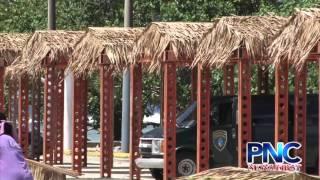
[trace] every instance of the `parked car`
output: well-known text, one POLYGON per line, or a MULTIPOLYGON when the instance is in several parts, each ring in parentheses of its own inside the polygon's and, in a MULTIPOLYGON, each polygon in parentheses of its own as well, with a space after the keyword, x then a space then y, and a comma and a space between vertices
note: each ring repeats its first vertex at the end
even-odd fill
MULTIPOLYGON (((237 124, 238 98, 235 96, 225 96, 221 97, 215 97, 211 99, 210 128, 211 133, 210 142, 210 168, 226 166, 237 166, 237 124), (225 138, 218 138, 223 136, 225 138)), ((176 124, 176 154, 177 176, 187 176, 196 173, 196 136, 197 132, 196 123, 196 101, 177 117, 176 124)), ((274 142, 274 116, 275 112, 273 95, 252 96, 252 133, 253 141, 262 142, 274 142)), ((163 139, 163 128, 159 127, 145 134, 141 137, 139 146, 141 157, 136 160, 137 165, 141 168, 149 168, 153 176, 157 179, 161 179, 163 170, 163 151, 162 147, 163 139)), ((307 163, 307 172, 316 174, 318 167, 318 95, 307 95, 307 163)), ((289 135, 289 141, 293 141, 294 100, 294 96, 289 95, 289 135)))

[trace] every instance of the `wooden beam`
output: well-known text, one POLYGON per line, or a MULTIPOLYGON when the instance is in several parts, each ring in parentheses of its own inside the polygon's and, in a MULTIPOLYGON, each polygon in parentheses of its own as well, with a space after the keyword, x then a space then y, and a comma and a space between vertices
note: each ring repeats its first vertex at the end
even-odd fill
POLYGON ((113 94, 113 87, 114 89, 112 73, 113 71, 106 66, 100 64, 100 128, 101 132, 100 137, 100 177, 104 177, 106 172, 108 178, 112 177, 111 176, 111 172, 113 165, 113 118, 114 114, 113 107, 113 103, 114 99, 113 94))
POLYGON ((45 77, 44 94, 44 138, 43 143, 44 157, 44 162, 47 164, 53 165, 53 159, 54 139, 54 118, 55 120, 54 114, 53 114, 55 101, 54 100, 54 83, 56 78, 54 73, 55 71, 53 67, 46 67, 45 77))
POLYGON ((176 179, 176 155, 175 151, 176 147, 176 95, 176 63, 166 63, 163 65, 164 69, 164 124, 164 160, 163 179, 176 179))
POLYGON ((278 142, 288 142, 288 91, 289 93, 288 84, 288 73, 289 69, 288 64, 287 62, 283 62, 276 66, 275 71, 275 144, 278 142))
POLYGON ((17 129, 18 115, 18 98, 19 82, 17 78, 11 78, 9 82, 9 103, 8 101, 9 109, 8 108, 9 116, 9 120, 13 123, 13 127, 16 129, 17 129))
POLYGON ((54 94, 55 104, 53 104, 54 108, 55 120, 54 127, 55 125, 54 144, 54 152, 53 154, 54 164, 63 164, 63 153, 64 155, 63 148, 63 138, 64 110, 64 69, 61 69, 56 67, 56 72, 55 70, 56 76, 56 78, 54 82, 54 94))
POLYGON ((81 173, 82 169, 82 167, 86 166, 86 158, 87 154, 86 154, 87 128, 87 112, 86 114, 87 108, 86 100, 87 96, 87 87, 86 79, 83 77, 75 77, 74 80, 74 86, 73 109, 73 129, 72 134, 73 132, 72 154, 72 169, 78 172, 79 173, 81 173))
POLYGON ((230 96, 234 95, 234 75, 235 65, 226 65, 223 69, 223 90, 224 88, 223 92, 224 96, 230 96))
POLYGON ((19 80, 19 121, 18 136, 19 142, 21 146, 23 152, 26 157, 28 157, 29 145, 29 116, 28 109, 29 101, 28 103, 29 98, 28 89, 28 76, 22 76, 19 80))
POLYGON ((260 95, 264 95, 269 94, 269 74, 268 67, 265 65, 258 65, 258 94, 260 95))
POLYGON ((299 156, 302 160, 301 165, 302 165, 301 170, 302 172, 306 172, 306 162, 307 158, 306 153, 306 122, 307 121, 306 106, 307 97, 306 90, 306 85, 307 71, 306 64, 302 69, 301 71, 296 70, 295 73, 295 81, 294 100, 295 104, 294 109, 294 140, 300 143, 302 147, 294 153, 299 156))
POLYGON ((197 105, 197 157, 197 171, 198 173, 205 170, 209 169, 209 161, 210 155, 209 157, 210 147, 210 98, 211 100, 210 85, 211 73, 209 68, 203 67, 200 66, 202 65, 198 65, 198 81, 197 86, 198 90, 197 105))
POLYGON ((130 68, 130 179, 140 179, 140 170, 136 164, 135 161, 140 155, 139 154, 139 141, 142 134, 142 130, 141 132, 142 126, 143 115, 142 94, 142 88, 143 84, 142 79, 142 69, 141 64, 136 64, 138 65, 131 65, 130 68))
POLYGON ((239 80, 238 95, 238 105, 239 109, 238 113, 238 166, 241 167, 246 167, 246 147, 247 143, 251 141, 252 137, 251 113, 251 66, 250 61, 247 55, 245 49, 243 52, 243 57, 244 58, 239 61, 239 69, 238 76, 239 80))

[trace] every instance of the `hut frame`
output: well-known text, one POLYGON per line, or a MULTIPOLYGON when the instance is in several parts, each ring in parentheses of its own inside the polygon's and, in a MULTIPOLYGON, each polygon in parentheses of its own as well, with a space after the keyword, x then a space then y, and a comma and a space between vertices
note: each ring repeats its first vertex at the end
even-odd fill
MULTIPOLYGON (((278 78, 276 75, 276 90, 278 93, 276 97, 281 101, 277 106, 278 110, 276 113, 278 117, 276 120, 276 135, 275 142, 279 141, 288 142, 288 134, 283 132, 288 132, 288 101, 283 101, 288 98, 288 72, 290 67, 294 72, 294 128, 293 133, 294 135, 293 140, 301 143, 301 148, 295 153, 302 158, 301 166, 302 164, 301 171, 305 172, 306 170, 307 151, 306 150, 307 140, 306 136, 307 122, 307 64, 310 62, 315 62, 319 63, 320 47, 320 35, 318 30, 320 25, 318 20, 320 13, 319 8, 310 8, 308 9, 296 9, 287 24, 283 27, 282 31, 270 46, 269 49, 269 54, 274 61, 273 63, 276 69, 276 73, 278 73, 278 78), (285 106, 282 110, 281 106, 285 106)), ((320 139, 317 146, 320 148, 320 139)), ((318 160, 318 165, 320 165, 320 160, 318 160)), ((320 119, 320 110, 318 119, 320 119)), ((320 175, 320 167, 318 172, 320 175)))
MULTIPOLYGON (((29 80, 32 85, 32 121, 32 131, 31 138, 33 158, 39 160, 39 144, 35 143, 40 140, 40 118, 41 92, 40 94, 41 82, 40 77, 44 71, 45 80, 44 81, 44 135, 43 140, 44 162, 51 165, 56 164, 63 164, 63 156, 64 152, 63 145, 64 94, 64 71, 68 63, 69 56, 72 51, 72 45, 83 33, 79 31, 72 32, 70 31, 37 31, 29 39, 23 49, 21 57, 17 58, 8 73, 19 77, 19 139, 21 143, 25 154, 28 155, 28 123, 29 117, 28 113, 29 97, 29 80), (36 156, 33 152, 37 152, 36 156)), ((79 158, 86 163, 86 151, 81 150, 80 152, 83 153, 79 158)), ((77 129, 77 131, 84 132, 82 128, 81 129, 77 129)), ((80 121, 76 123, 82 123, 80 121)))
MULTIPOLYGON (((202 35, 213 25, 210 23, 185 23, 175 22, 171 23, 165 22, 155 22, 150 24, 138 39, 134 50, 135 58, 130 67, 130 123, 130 179, 140 179, 140 171, 135 161, 139 156, 139 142, 141 135, 141 124, 143 119, 142 98, 142 72, 144 65, 151 72, 157 71, 161 73, 162 79, 162 88, 161 92, 162 96, 160 101, 162 110, 160 115, 163 119, 164 138, 163 147, 163 179, 176 179, 176 149, 176 102, 177 98, 176 89, 177 75, 176 73, 177 67, 191 67, 192 61, 196 52, 196 45, 200 42, 202 35)), ((197 95, 196 93, 197 87, 197 71, 193 68, 191 75, 191 100, 195 100, 197 95)))
MULTIPOLYGON (((206 34, 198 48, 198 53, 193 64, 194 68, 198 64, 198 118, 198 135, 209 131, 202 130, 202 124, 209 123, 209 115, 205 116, 204 109, 208 108, 203 104, 207 104, 209 108, 207 111, 210 112, 209 102, 205 102, 207 94, 201 94, 211 90, 202 90, 210 86, 210 77, 206 77, 207 72, 210 72, 210 68, 223 67, 224 95, 234 95, 234 66, 238 63, 238 120, 237 125, 238 131, 237 135, 238 159, 238 167, 247 167, 246 158, 246 144, 252 140, 251 99, 251 67, 256 63, 258 72, 258 94, 268 94, 268 76, 269 78, 268 66, 273 63, 267 60, 266 51, 267 47, 281 30, 287 21, 285 18, 272 16, 258 17, 246 16, 248 17, 223 17, 215 20, 213 28, 206 34), (227 40, 230 43, 227 45, 220 45, 227 40), (203 113, 203 117, 199 116, 200 113, 203 113)), ((275 116, 276 121, 278 121, 280 114, 284 116, 283 112, 287 112, 288 107, 281 102, 289 100, 288 98, 276 91, 276 112, 279 112, 275 116), (283 99, 279 103, 279 97, 283 99), (281 105, 281 109, 277 108, 281 105)), ((198 143, 197 150, 198 154, 197 159, 198 166, 199 166, 201 161, 199 153, 204 148, 198 144, 201 139, 197 139, 198 143)), ((283 128, 286 124, 276 122, 279 128, 283 128)), ((204 135, 203 140, 211 138, 208 135, 204 135)), ((288 80, 287 75, 280 79, 288 80)), ((198 167, 199 172, 206 169, 198 167)), ((285 71, 278 71, 278 73, 285 73, 285 71)), ((281 87, 288 88, 281 84, 281 87)), ((204 164, 209 161, 203 161, 204 164)))
POLYGON ((43 60, 42 65, 45 70, 44 98, 44 162, 51 165, 56 164, 63 164, 63 129, 64 93, 64 70, 66 66, 66 60, 62 60, 60 63, 56 64, 49 61, 49 53, 46 58, 43 60))
POLYGON ((101 177, 104 177, 104 174, 107 173, 107 177, 111 178, 111 170, 113 166, 113 126, 114 118, 113 114, 114 110, 114 78, 113 76, 114 70, 110 64, 107 55, 104 55, 103 51, 99 60, 99 65, 100 87, 100 127, 101 131, 100 148, 101 148, 100 153, 101 154, 100 159, 100 173, 101 177))
MULTIPOLYGON (((164 179, 171 179, 176 177, 176 153, 171 153, 176 151, 176 86, 177 77, 176 70, 179 67, 191 66, 192 61, 189 57, 177 57, 169 46, 163 53, 163 59, 161 62, 161 73, 163 80, 163 95, 162 99, 164 136, 164 173, 163 175, 164 179)), ((151 58, 147 56, 143 56, 135 63, 130 66, 130 136, 130 178, 133 179, 135 178, 140 179, 140 171, 135 162, 136 159, 140 156, 139 151, 139 143, 141 135, 141 131, 143 115, 142 102, 142 76, 143 66, 147 66, 151 64, 151 58)), ((192 70, 192 78, 191 93, 195 101, 196 89, 196 83, 197 79, 195 77, 197 71, 192 70)))
MULTIPOLYGON (((87 117, 86 110, 81 110, 88 104, 86 96, 88 87, 87 76, 93 72, 99 69, 100 95, 100 176, 105 178, 105 173, 108 178, 110 178, 112 174, 111 170, 113 166, 113 123, 114 119, 113 115, 114 109, 113 107, 114 103, 113 88, 114 90, 114 75, 122 71, 127 64, 128 59, 130 59, 131 52, 136 36, 142 32, 142 28, 129 28, 107 27, 100 28, 90 27, 87 32, 79 41, 76 45, 73 54, 73 60, 69 65, 70 70, 75 74, 74 83, 74 92, 73 107, 74 105, 73 120, 75 124, 78 118, 87 117)), ((82 163, 74 159, 75 164, 74 164, 73 169, 81 173, 82 163)), ((82 154, 75 145, 72 152, 82 154)), ((74 134, 74 136, 81 136, 81 134, 74 134)), ((81 139, 81 143, 85 141, 85 139, 81 139)))
MULTIPOLYGON (((9 100, 8 104, 9 104, 8 110, 9 114, 9 120, 12 121, 14 127, 16 128, 16 122, 18 119, 19 125, 19 130, 18 139, 21 145, 23 151, 27 156, 28 144, 28 98, 28 88, 27 90, 28 83, 23 81, 23 79, 12 78, 8 78, 9 84, 9 100), (19 89, 18 84, 22 85, 19 89)), ((4 71, 8 71, 8 67, 13 64, 14 61, 20 54, 24 43, 27 39, 29 35, 27 34, 22 34, 18 33, 14 34, 0 34, 0 47, 1 45, 0 52, 1 56, 0 71, 0 111, 3 112, 5 111, 4 96, 4 91, 5 75, 7 75, 4 71)))

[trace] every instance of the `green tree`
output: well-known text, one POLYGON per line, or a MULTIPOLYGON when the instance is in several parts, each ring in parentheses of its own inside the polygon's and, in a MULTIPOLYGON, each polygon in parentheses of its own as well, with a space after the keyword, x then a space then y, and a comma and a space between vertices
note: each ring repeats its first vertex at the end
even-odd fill
MULTIPOLYGON (((232 15, 265 15, 270 13, 287 16, 291 14, 295 8, 310 7, 314 7, 319 5, 319 0, 219 0, 134 0, 134 26, 144 26, 153 21, 198 21, 202 22, 209 21, 216 17, 232 15)), ((123 26, 123 5, 124 1, 106 0, 57 0, 57 29, 80 30, 84 30, 89 26, 123 26)), ((0 0, 0 32, 31 32, 37 30, 47 29, 47 0, 0 0)), ((144 75, 143 102, 144 107, 157 107, 160 103, 161 79, 159 74, 144 75)), ((99 128, 99 84, 98 73, 89 78, 90 87, 89 98, 89 114, 95 120, 93 124, 95 128, 99 128)), ((190 102, 190 69, 180 69, 177 71, 178 79, 178 105, 181 110, 190 102)), ((119 123, 121 119, 121 76, 115 77, 115 123, 119 123)), ((222 71, 212 71, 212 89, 214 95, 222 95, 222 71)), ((308 82, 309 88, 308 92, 317 90, 317 67, 314 65, 310 65, 308 82)), ((253 71, 252 91, 256 92, 256 71, 253 71)), ((144 108, 146 116, 152 113, 150 109, 144 108)), ((291 88, 294 76, 290 75, 291 88)), ((274 89, 270 86, 271 91, 274 89)))

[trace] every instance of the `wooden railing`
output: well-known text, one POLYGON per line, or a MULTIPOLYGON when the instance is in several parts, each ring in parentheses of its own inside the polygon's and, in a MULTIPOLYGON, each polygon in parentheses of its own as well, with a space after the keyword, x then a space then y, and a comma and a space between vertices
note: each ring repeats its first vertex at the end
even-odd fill
POLYGON ((65 180, 67 175, 69 176, 76 177, 80 176, 82 174, 72 171, 57 167, 54 167, 46 164, 31 160, 27 160, 27 162, 32 172, 33 178, 36 180, 65 180))

